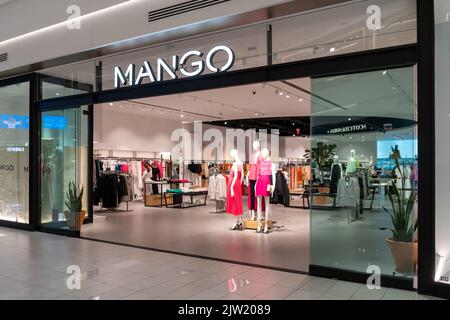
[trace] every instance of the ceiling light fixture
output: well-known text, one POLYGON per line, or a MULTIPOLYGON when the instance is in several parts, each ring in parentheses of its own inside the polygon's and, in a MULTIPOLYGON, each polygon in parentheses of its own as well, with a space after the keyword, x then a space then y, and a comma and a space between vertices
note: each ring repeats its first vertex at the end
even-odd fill
POLYGON ((279 94, 280 96, 284 94, 282 91, 279 91, 279 94))
POLYGON ((289 93, 288 95, 287 93, 286 98, 288 98, 289 100, 290 96, 289 93))
POLYGON ((301 98, 299 98, 299 102, 303 102, 303 99, 301 98))
POLYGON ((111 106, 113 106, 113 103, 108 104, 111 106))
POLYGON ((331 47, 329 51, 331 52, 335 52, 336 50, 336 48, 335 47, 331 47))
POLYGON ((387 74, 387 70, 384 70, 382 74, 385 75, 387 74))

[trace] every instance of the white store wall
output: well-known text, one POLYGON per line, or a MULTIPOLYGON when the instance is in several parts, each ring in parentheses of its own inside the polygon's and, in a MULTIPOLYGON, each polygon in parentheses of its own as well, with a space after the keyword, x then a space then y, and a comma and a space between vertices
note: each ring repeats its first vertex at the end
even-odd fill
POLYGON ((181 121, 170 120, 159 118, 154 118, 133 113, 128 113, 117 111, 116 107, 111 107, 100 105, 94 107, 94 145, 94 149, 117 150, 144 151, 151 152, 169 152, 177 143, 171 141, 171 132, 181 127, 181 121))

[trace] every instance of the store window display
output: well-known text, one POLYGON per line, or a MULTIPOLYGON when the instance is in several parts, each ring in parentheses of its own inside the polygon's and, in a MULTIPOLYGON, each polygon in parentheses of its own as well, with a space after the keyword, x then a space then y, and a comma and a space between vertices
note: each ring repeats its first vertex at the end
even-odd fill
POLYGON ((248 196, 247 205, 248 203, 249 216, 251 220, 256 220, 256 213, 255 215, 257 205, 257 201, 255 193, 255 189, 257 177, 257 166, 260 159, 261 153, 261 146, 259 141, 253 141, 253 153, 250 157, 250 167, 247 175, 248 187, 248 196))
POLYGON ((413 186, 413 169, 417 162, 417 122, 415 106, 414 68, 408 67, 347 75, 337 78, 329 77, 313 79, 312 90, 315 94, 312 104, 311 130, 314 143, 335 144, 336 148, 320 168, 320 176, 324 177, 323 182, 313 182, 311 195, 314 199, 311 211, 311 264, 323 268, 341 269, 366 274, 370 265, 378 265, 382 274, 396 277, 404 281, 412 282, 417 266, 416 255, 417 239, 411 231, 417 220, 417 190, 413 186), (325 99, 334 103, 328 105, 325 99), (324 201, 318 204, 317 198, 324 201))
POLYGON ((271 204, 270 201, 271 197, 274 193, 276 181, 276 176, 275 167, 270 158, 270 151, 266 148, 261 151, 261 158, 258 162, 257 169, 257 181, 255 187, 255 192, 257 199, 257 204, 258 222, 257 233, 261 233, 263 227, 264 225, 264 232, 265 234, 269 233, 269 225, 271 204), (265 206, 265 216, 264 221, 262 216, 263 206, 263 199, 265 206))
POLYGON ((243 211, 242 186, 244 177, 243 168, 243 164, 239 157, 238 150, 234 149, 229 153, 233 159, 233 164, 231 168, 228 186, 227 191, 227 199, 226 212, 236 217, 236 221, 231 229, 234 230, 244 230, 243 211))

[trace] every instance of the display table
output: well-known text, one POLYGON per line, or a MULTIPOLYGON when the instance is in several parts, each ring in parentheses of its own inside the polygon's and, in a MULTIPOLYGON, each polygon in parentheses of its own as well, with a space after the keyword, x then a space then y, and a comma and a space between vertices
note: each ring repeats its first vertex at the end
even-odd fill
POLYGON ((163 186, 168 186, 172 189, 177 189, 180 185, 193 184, 190 182, 166 181, 153 181, 149 182, 144 182, 144 202, 146 207, 158 207, 162 208, 166 203, 172 204, 181 202, 179 197, 173 195, 167 196, 166 200, 162 190, 163 186), (154 185, 158 185, 158 194, 150 194, 146 191, 154 185))
POLYGON ((182 209, 195 207, 202 206, 206 206, 207 204, 208 191, 206 190, 197 191, 193 190, 194 191, 186 191, 178 192, 168 191, 164 193, 164 197, 166 208, 169 208, 169 206, 173 206, 171 207, 176 208, 182 209), (184 205, 183 201, 170 203, 167 198, 171 196, 176 197, 178 197, 177 196, 182 198, 186 196, 190 197, 190 202, 188 205, 184 205), (200 203, 194 203, 194 197, 204 197, 200 203))
MULTIPOLYGON (((244 220, 244 223, 245 229, 256 230, 257 230, 258 226, 258 221, 256 220, 244 220)), ((268 220, 268 226, 270 230, 272 227, 276 222, 277 221, 268 220)), ((266 227, 265 226, 265 220, 262 220, 261 223, 262 228, 266 227)))
POLYGON ((305 185, 305 194, 309 195, 311 199, 310 201, 312 209, 334 210, 336 207, 336 201, 337 193, 330 193, 330 186, 315 186, 305 185), (310 191, 313 189, 318 189, 319 192, 314 193, 310 191), (330 207, 330 198, 333 201, 330 207))

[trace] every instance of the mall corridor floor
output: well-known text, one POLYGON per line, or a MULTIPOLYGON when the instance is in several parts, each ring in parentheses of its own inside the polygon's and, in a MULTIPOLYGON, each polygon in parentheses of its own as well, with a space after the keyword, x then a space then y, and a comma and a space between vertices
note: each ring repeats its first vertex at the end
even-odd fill
POLYGON ((251 267, 177 255, 46 234, 35 232, 29 232, 0 228, 0 300, 10 299, 15 300, 29 299, 50 300, 117 300, 121 299, 138 300, 168 299, 185 300, 218 300, 222 299, 243 300, 291 299, 296 300, 337 299, 345 300, 350 299, 400 299, 405 300, 434 298, 421 296, 414 292, 392 289, 368 290, 365 285, 251 267), (75 284, 66 272, 70 266, 81 269, 81 289, 68 290, 68 286, 75 284))

